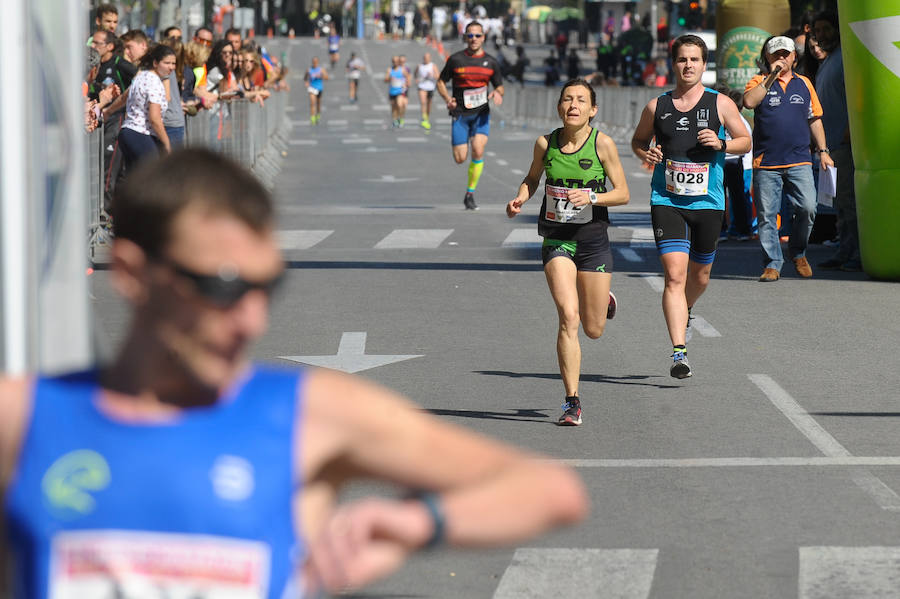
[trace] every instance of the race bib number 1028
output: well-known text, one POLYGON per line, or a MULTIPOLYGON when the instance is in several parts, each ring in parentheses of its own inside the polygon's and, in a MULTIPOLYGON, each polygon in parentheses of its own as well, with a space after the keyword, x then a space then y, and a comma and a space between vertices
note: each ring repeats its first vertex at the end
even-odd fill
POLYGON ((706 195, 708 191, 709 170, 710 164, 706 163, 682 162, 667 159, 665 165, 665 172, 666 188, 668 192, 686 196, 695 196, 706 195))

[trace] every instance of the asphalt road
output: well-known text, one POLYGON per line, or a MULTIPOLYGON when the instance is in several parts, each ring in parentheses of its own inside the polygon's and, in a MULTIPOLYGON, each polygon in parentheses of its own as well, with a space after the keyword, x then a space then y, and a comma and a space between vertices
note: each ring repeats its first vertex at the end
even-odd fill
MULTIPOLYGON (((322 124, 310 127, 305 87, 298 77, 314 54, 328 64, 324 40, 301 39, 287 45, 293 69, 290 146, 275 188, 280 214, 278 228, 291 272, 273 310, 271 330, 253 350, 258 359, 303 361, 348 369, 405 393, 439 418, 574 464, 590 490, 593 512, 581 526, 551 534, 524 547, 478 552, 438 551, 419 555, 397 574, 355 597, 452 598, 610 597, 621 598, 900 598, 900 415, 897 386, 900 300, 897 284, 870 280, 866 275, 819 271, 802 281, 788 264, 777 283, 758 283, 762 265, 757 241, 721 243, 709 289, 695 308, 698 325, 688 348, 695 376, 680 382, 667 376, 671 350, 660 307, 661 273, 649 226, 649 179, 626 147, 620 147, 632 201, 612 211, 613 283, 620 310, 599 341, 583 340, 583 427, 555 427, 564 395, 555 357, 556 314, 540 266, 536 221, 539 197, 514 221, 503 212, 529 165, 534 139, 547 131, 505 127, 494 120, 475 213, 462 210, 467 165, 456 166, 450 157, 449 121, 438 97, 429 134, 417 126, 418 101, 413 98, 405 129, 390 129, 383 74, 393 53, 405 53, 414 67, 425 48, 416 42, 344 42, 339 70, 325 86, 322 124), (353 49, 373 70, 362 82, 359 104, 349 106, 343 66, 353 49)), ((104 314, 104 339, 111 344, 124 329, 124 315, 100 272, 95 278, 96 308, 104 314)), ((813 267, 832 251, 816 244, 808 250, 813 267)), ((347 496, 374 490, 355 486, 347 496)))

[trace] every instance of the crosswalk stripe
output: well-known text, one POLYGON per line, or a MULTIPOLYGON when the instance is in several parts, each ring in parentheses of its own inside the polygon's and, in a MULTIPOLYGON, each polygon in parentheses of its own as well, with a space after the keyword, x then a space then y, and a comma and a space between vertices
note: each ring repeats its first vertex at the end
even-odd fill
POLYGON ((492 599, 545 599, 549 597, 571 597, 617 599, 645 599, 649 596, 657 563, 658 549, 615 549, 517 548, 513 556, 512 562, 504 573, 492 599))
POLYGON ((357 105, 344 105, 340 106, 340 111, 357 111, 359 110, 359 106, 357 105))
POLYGON ((372 143, 371 138, 345 138, 340 141, 344 144, 368 144, 372 143))
POLYGON ((312 146, 318 144, 318 140, 312 139, 300 139, 296 140, 290 140, 288 143, 293 146, 312 146))
POLYGON ((517 228, 510 232, 506 238, 502 243, 502 247, 539 247, 542 243, 543 239, 538 234, 536 228, 517 228))
POLYGON ((363 122, 366 125, 381 125, 385 123, 384 119, 382 118, 377 119, 367 118, 369 119, 364 119, 363 122))
POLYGON ((282 250, 301 250, 308 249, 318 244, 332 234, 334 230, 280 230, 276 232, 276 236, 279 246, 282 250))
POLYGON ((386 111, 390 110, 390 106, 386 105, 374 105, 373 104, 372 109, 376 111, 386 111))
POLYGON ((349 122, 345 119, 329 119, 325 121, 328 126, 347 126, 349 122))
POLYGON ((399 137, 395 140, 400 143, 425 143, 427 140, 423 137, 399 137))
POLYGON ((697 315, 693 315, 691 324, 691 328, 699 333, 702 337, 722 337, 721 333, 719 332, 701 316, 697 315))
POLYGON ((507 160, 499 159, 497 161, 496 159, 496 164, 500 166, 507 166, 508 164, 507 160))
POLYGON ((375 245, 375 249, 401 249, 424 248, 436 248, 440 246, 443 241, 453 233, 454 229, 396 229, 375 245))
POLYGON ((849 597, 856 599, 895 598, 900 594, 900 547, 880 546, 854 547, 813 546, 799 548, 799 566, 798 599, 827 599, 849 597))
POLYGON ((655 290, 660 293, 663 292, 665 284, 663 276, 652 274, 641 274, 640 276, 655 290))
POLYGON ((643 261, 641 257, 634 249, 628 248, 618 248, 618 251, 622 257, 624 259, 629 262, 641 262, 643 261))
POLYGON ((310 122, 308 120, 302 119, 300 120, 292 120, 290 121, 292 126, 295 127, 306 127, 310 126, 310 122))

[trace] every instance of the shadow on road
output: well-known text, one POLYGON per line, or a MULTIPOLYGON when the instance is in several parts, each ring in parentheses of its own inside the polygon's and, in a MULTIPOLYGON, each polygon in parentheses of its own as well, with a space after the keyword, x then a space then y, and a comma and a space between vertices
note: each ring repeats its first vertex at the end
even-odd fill
MULTIPOLYGON (((625 385, 635 385, 652 387, 662 389, 679 388, 679 385, 664 384, 651 382, 651 379, 659 379, 664 377, 656 375, 640 375, 612 376, 593 374, 581 374, 580 380, 586 382, 592 382, 625 385)), ((491 376, 501 376, 509 378, 527 378, 550 379, 560 380, 560 375, 557 373, 526 373, 506 371, 475 371, 476 373, 491 376)))
POLYGON ((555 421, 551 421, 545 420, 550 416, 546 413, 550 408, 528 409, 517 409, 505 412, 474 410, 458 410, 434 408, 422 410, 436 416, 450 416, 454 417, 497 420, 504 420, 526 422, 532 422, 544 424, 555 424, 555 421))

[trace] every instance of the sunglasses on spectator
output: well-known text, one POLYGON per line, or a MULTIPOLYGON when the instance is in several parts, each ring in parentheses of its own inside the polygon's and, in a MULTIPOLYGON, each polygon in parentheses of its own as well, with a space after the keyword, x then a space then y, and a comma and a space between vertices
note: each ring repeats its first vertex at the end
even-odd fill
POLYGON ((483 34, 477 34, 469 33, 468 35, 467 33, 467 38, 471 39, 478 38, 482 38, 483 36, 483 34))
POLYGON ((157 258, 153 260, 168 266, 179 277, 190 282, 193 286, 195 293, 199 296, 220 308, 229 308, 233 306, 251 291, 258 290, 269 296, 275 291, 284 278, 284 271, 268 280, 259 282, 248 281, 240 277, 233 267, 223 266, 217 275, 202 274, 194 271, 165 258, 157 258))
POLYGON ((195 38, 195 41, 207 47, 211 47, 213 45, 213 41, 199 38, 195 38))

